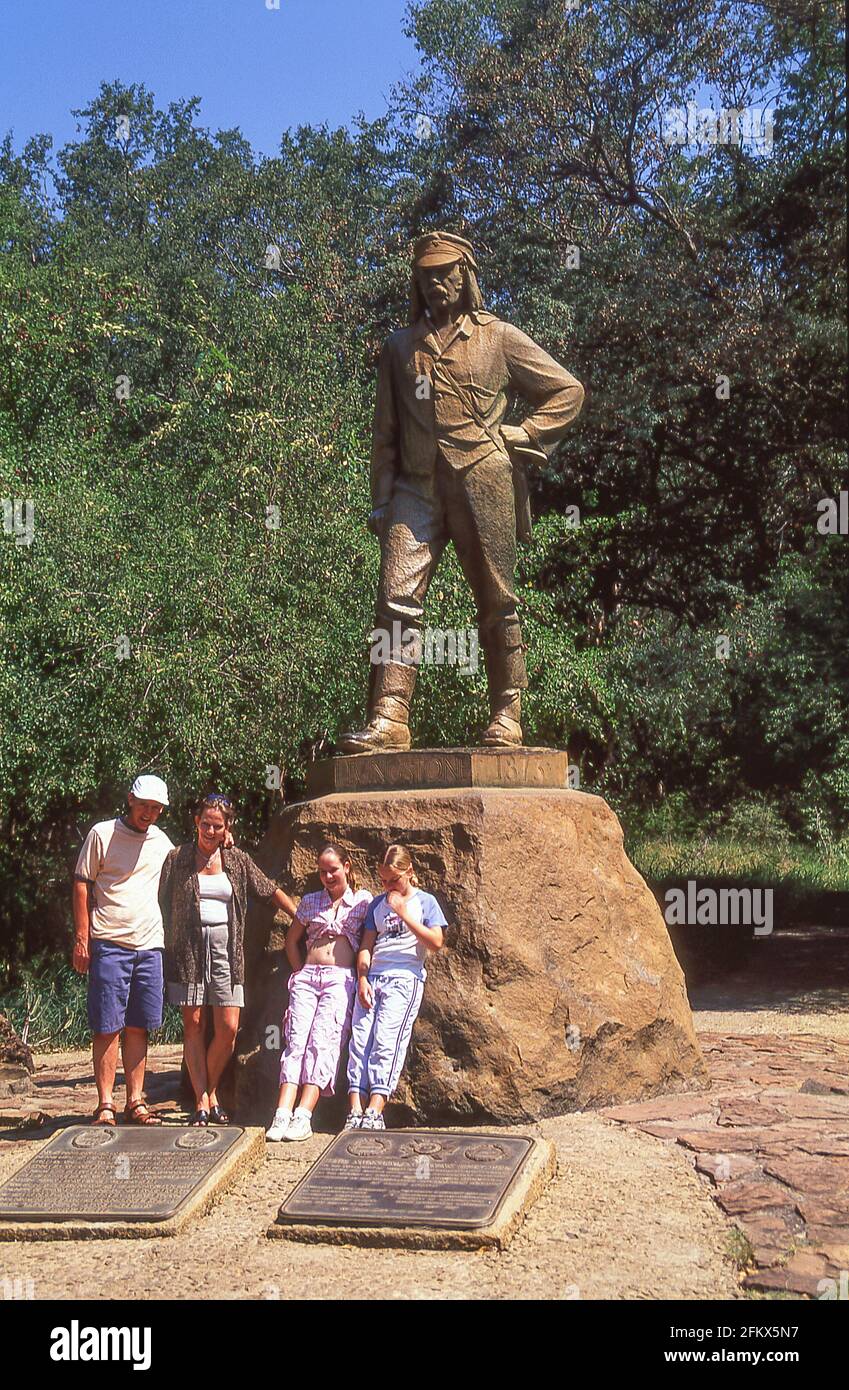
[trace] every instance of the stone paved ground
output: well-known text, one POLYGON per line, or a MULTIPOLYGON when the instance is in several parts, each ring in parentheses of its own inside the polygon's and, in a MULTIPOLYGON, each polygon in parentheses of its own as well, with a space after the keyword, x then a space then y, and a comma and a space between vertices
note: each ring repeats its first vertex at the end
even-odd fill
MULTIPOLYGON (((315 1299, 344 1298, 363 1284, 403 1299, 728 1299, 738 1294, 738 1273, 729 1255, 729 1222, 711 1201, 705 1186, 678 1149, 589 1113, 551 1119, 529 1129, 550 1139, 557 1147, 560 1170, 505 1253, 419 1252, 311 1246, 266 1239, 264 1232, 283 1199, 332 1137, 321 1133, 302 1145, 268 1145, 266 1162, 259 1171, 240 1180, 207 1216, 173 1239, 0 1244, 0 1279, 32 1279, 35 1298, 93 1298, 125 1287, 132 1297, 287 1298, 308 1295, 315 1299)), ((0 1181, 18 1165, 32 1139, 47 1135, 54 1124, 76 1121, 93 1106, 91 1066, 83 1053, 43 1058, 36 1092, 15 1107, 50 1116, 40 1127, 0 1132, 0 1181)), ((176 1122, 179 1050, 159 1048, 152 1058, 149 1095, 176 1122)), ((9 1101, 0 1103, 0 1128, 4 1104, 8 1123, 13 1111, 9 1101)))
MULTIPOLYGON (((819 1281, 849 1267, 849 1085, 849 1044, 808 1036, 786 1037, 701 1035, 713 1082, 711 1091, 549 1120, 533 1128, 557 1144, 560 1172, 507 1253, 502 1256, 335 1250, 265 1241, 263 1232, 279 1203, 330 1139, 318 1134, 304 1146, 270 1146, 262 1172, 241 1181, 211 1215, 182 1237, 156 1242, 75 1242, 54 1246, 0 1245, 0 1263, 13 1277, 32 1277, 39 1297, 97 1296, 104 1270, 125 1270, 137 1297, 196 1296, 207 1284, 214 1269, 222 1297, 284 1297, 306 1278, 321 1297, 337 1297, 364 1261, 402 1297, 728 1298, 737 1295, 737 1273, 727 1257, 734 1224, 747 1234, 755 1257, 743 1287, 815 1295, 819 1281)), ((0 1179, 15 1167, 31 1141, 88 1113, 94 1098, 90 1060, 80 1053, 42 1057, 33 1093, 0 1101, 0 1126, 29 1114, 27 1128, 0 1129, 0 1179)), ((157 1048, 151 1059, 148 1094, 168 1120, 179 1121, 179 1048, 157 1048)))
MULTIPOLYGON (((849 1269, 849 1028, 845 994, 819 964, 809 983, 788 997, 788 982, 759 972, 693 993, 694 1015, 714 1084, 709 1091, 553 1119, 526 1128, 550 1138, 558 1148, 559 1174, 529 1216, 509 1250, 502 1255, 341 1249, 265 1240, 264 1231, 280 1202, 331 1138, 318 1133, 307 1144, 269 1146, 262 1170, 240 1181, 208 1216, 174 1239, 134 1242, 100 1241, 40 1245, 0 1244, 0 1277, 33 1278, 36 1297, 95 1297, 124 1283, 136 1297, 286 1298, 308 1290, 314 1298, 344 1297, 355 1283, 370 1279, 400 1298, 646 1298, 723 1299, 753 1291, 816 1298, 824 1280, 849 1269), (746 1234, 751 1254, 742 1276, 729 1257, 736 1229, 746 1234)), ((32 1092, 0 1098, 0 1181, 17 1166, 31 1141, 87 1114, 95 1099, 89 1056, 78 1053, 41 1056, 32 1092), (27 1128, 10 1127, 29 1115, 27 1128)), ((176 1123, 180 1049, 157 1048, 151 1058, 148 1089, 151 1101, 176 1123)))
POLYGON ((739 1225, 751 1244, 752 1259, 743 1281, 744 1287, 818 1296, 821 1279, 839 1280, 841 1271, 849 1269, 849 1042, 810 1035, 779 1036, 767 1034, 731 1036, 704 1033, 699 1036, 714 1083, 710 1091, 605 1109, 601 1115, 683 1148, 713 1188, 719 1206, 739 1225))

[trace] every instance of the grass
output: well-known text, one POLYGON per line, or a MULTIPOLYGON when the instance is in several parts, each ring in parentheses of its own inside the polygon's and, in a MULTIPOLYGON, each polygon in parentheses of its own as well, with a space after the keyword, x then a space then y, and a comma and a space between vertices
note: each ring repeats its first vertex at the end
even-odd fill
POLYGON ((745 1273, 755 1267, 754 1254, 752 1246, 746 1234, 738 1227, 734 1226, 726 1237, 726 1252, 740 1274, 745 1273))
MULTIPOLYGON (((54 962, 40 968, 34 964, 24 975, 19 985, 0 995, 0 1012, 5 1015, 17 1033, 22 1037, 28 1021, 27 1043, 36 1052, 88 1049, 91 1042, 86 1003, 86 980, 64 962, 54 962)), ((179 1011, 167 1005, 162 1028, 151 1035, 151 1043, 178 1042, 182 1040, 182 1023, 179 1011)))
POLYGON ((801 893, 849 891, 849 839, 827 842, 819 849, 789 841, 773 842, 743 841, 736 837, 701 835, 694 837, 666 834, 636 838, 627 848, 630 857, 641 874, 648 879, 659 880, 670 878, 725 878, 792 888, 801 893))
MULTIPOLYGON (((753 1248, 749 1239, 739 1227, 734 1226, 726 1237, 725 1252, 734 1265, 740 1278, 756 1269, 756 1265, 753 1248)), ((801 1296, 792 1291, 745 1289, 741 1288, 740 1295, 744 1301, 799 1301, 801 1296)))

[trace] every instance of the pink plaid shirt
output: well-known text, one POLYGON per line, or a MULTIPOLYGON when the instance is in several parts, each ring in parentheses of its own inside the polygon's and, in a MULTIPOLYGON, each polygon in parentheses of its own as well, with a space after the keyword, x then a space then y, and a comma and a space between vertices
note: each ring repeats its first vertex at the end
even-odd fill
POLYGON ((345 935, 355 952, 359 949, 365 918, 373 896, 366 890, 353 891, 349 886, 343 894, 338 907, 331 899, 326 889, 307 894, 302 898, 297 910, 297 918, 306 925, 306 936, 308 949, 321 937, 345 935))

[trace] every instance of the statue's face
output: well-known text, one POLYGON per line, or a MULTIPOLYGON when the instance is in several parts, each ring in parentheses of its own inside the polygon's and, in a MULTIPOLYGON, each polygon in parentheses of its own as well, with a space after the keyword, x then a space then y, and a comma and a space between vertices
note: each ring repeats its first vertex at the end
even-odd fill
POLYGON ((450 265, 436 266, 421 268, 416 271, 419 287, 431 314, 441 313, 454 308, 460 302, 463 291, 463 272, 461 263, 456 262, 450 265))

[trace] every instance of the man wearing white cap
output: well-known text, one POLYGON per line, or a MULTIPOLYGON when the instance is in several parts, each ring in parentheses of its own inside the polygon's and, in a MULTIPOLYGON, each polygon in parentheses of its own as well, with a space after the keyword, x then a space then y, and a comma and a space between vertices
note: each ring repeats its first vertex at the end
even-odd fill
POLYGON ((113 1098, 120 1037, 127 1096, 124 1116, 128 1123, 147 1125, 161 1123, 142 1099, 149 1032, 161 1026, 163 1002, 163 926, 158 896, 161 869, 173 843, 155 824, 163 808, 169 804, 166 782, 155 775, 137 776, 128 795, 128 811, 122 816, 96 824, 88 834, 78 857, 73 888, 73 909, 75 928, 73 968, 89 975, 88 1013, 93 1039, 93 1062, 99 1101, 93 1123, 115 1126, 117 1113, 113 1098))

